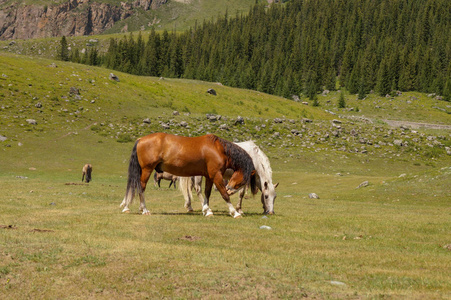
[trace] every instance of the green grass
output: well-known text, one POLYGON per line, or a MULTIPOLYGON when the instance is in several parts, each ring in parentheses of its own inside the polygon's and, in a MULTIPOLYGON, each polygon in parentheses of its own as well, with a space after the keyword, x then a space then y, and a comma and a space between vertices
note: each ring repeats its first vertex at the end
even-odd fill
MULTIPOLYGON (((207 82, 140 77, 114 72, 121 80, 117 83, 107 80, 110 70, 56 61, 57 68, 48 67, 53 61, 0 53, 0 134, 9 138, 0 144, 0 292, 5 299, 41 298, 98 298, 103 299, 144 298, 250 298, 383 299, 448 299, 451 292, 450 251, 442 247, 450 243, 451 158, 441 146, 424 146, 429 135, 444 136, 438 141, 449 146, 449 130, 418 129, 418 134, 390 128, 383 122, 370 124, 345 117, 359 113, 339 110, 344 134, 321 141, 325 133, 332 131, 331 120, 340 118, 324 111, 334 111, 335 92, 319 100, 320 106, 315 108, 285 99, 251 91, 230 88, 207 82), (185 213, 183 196, 164 181, 161 189, 154 188, 151 181, 146 192, 146 201, 152 216, 140 216, 136 198, 129 214, 123 214, 119 207, 125 191, 128 161, 134 143, 125 141, 155 131, 162 131, 159 121, 173 124, 167 132, 198 135, 213 132, 227 139, 241 141, 252 138, 268 154, 273 170, 273 181, 280 182, 275 207, 276 214, 263 219, 259 195, 244 200, 245 218, 233 220, 218 193, 213 193, 210 204, 216 216, 209 218, 202 217, 200 202, 193 202, 194 214, 185 213), (400 137, 415 145, 405 147, 365 145, 369 153, 347 151, 363 145, 349 135, 351 129, 359 130, 359 136, 389 142, 400 137), (93 164, 93 182, 81 184, 81 169, 85 163, 93 164), (205 113, 222 114, 223 119, 215 124, 205 119, 205 113), (80 88, 80 100, 68 94, 71 85, 80 88), (238 114, 245 118, 245 126, 232 125, 238 114), (302 131, 303 137, 287 137, 293 129, 302 131), (346 143, 346 151, 338 150, 334 143, 346 143), (218 91, 217 97, 206 94, 208 87, 218 91), (271 122, 274 117, 286 119, 281 125, 271 122), (355 189, 366 179, 370 183, 366 188, 355 189), (308 193, 317 193, 321 199, 309 199, 308 193), (228 132, 218 128, 223 122, 229 126, 228 132), (39 123, 31 126, 25 121, 33 118, 39 123), (186 121, 191 128, 177 126, 181 121, 186 121), (312 119, 314 123, 302 123, 304 117, 312 119), (143 125, 143 118, 150 118, 151 124, 143 125), (271 230, 260 229, 261 225, 271 226, 271 230), (390 129, 394 133, 389 137, 384 137, 390 129)), ((417 95, 420 106, 399 105, 415 114, 409 121, 450 124, 449 115, 438 109, 435 115, 432 106, 441 105, 446 108, 446 102, 438 102, 424 95, 412 93, 404 96, 417 95)), ((385 99, 373 95, 361 102, 346 101, 349 107, 357 104, 366 118, 390 119, 384 112, 373 108, 373 101, 386 105, 385 99)), ((399 113, 392 118, 402 119, 399 113)))

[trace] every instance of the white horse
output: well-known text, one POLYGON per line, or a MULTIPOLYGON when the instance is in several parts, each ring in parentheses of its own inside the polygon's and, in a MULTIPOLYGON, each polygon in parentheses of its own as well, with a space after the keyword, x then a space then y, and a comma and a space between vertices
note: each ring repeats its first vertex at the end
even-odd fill
MULTIPOLYGON (((250 156, 256 169, 256 180, 257 186, 262 193, 261 196, 261 201, 263 205, 264 213, 274 214, 274 203, 277 195, 275 189, 278 185, 278 183, 274 185, 272 182, 272 170, 268 158, 260 148, 252 141, 241 142, 236 144, 245 150, 250 156)), ((193 198, 191 190, 194 188, 202 204, 204 203, 204 196, 201 189, 202 181, 202 176, 194 176, 192 177, 179 177, 179 188, 183 193, 185 200, 185 207, 189 213, 193 211, 191 204, 191 199, 193 198)), ((239 201, 236 207, 236 211, 240 214, 243 214, 242 207, 242 203, 247 187, 243 187, 240 191, 240 196, 239 201)), ((229 179, 233 172, 233 170, 227 170, 224 175, 224 179, 229 179)), ((204 211, 203 212, 205 216, 210 216, 214 214, 209 208, 204 211)))

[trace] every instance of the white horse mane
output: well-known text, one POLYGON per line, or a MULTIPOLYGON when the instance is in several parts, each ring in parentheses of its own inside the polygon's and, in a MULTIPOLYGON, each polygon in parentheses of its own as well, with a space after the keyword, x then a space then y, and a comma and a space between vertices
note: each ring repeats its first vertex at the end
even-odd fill
POLYGON ((255 167, 258 174, 262 180, 262 182, 267 181, 270 185, 272 182, 272 170, 268 158, 262 150, 251 140, 243 142, 237 143, 236 144, 245 150, 251 157, 254 163, 254 167, 255 167))

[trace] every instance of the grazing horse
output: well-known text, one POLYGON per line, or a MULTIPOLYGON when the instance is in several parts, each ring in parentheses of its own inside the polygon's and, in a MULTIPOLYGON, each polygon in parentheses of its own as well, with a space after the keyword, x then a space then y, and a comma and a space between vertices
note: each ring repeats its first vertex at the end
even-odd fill
POLYGON ((250 183, 254 195, 257 191, 254 165, 250 156, 241 148, 230 142, 211 134, 197 137, 185 137, 162 133, 154 133, 138 139, 133 148, 130 160, 126 193, 121 205, 123 212, 130 212, 129 207, 137 190, 140 200, 140 209, 143 214, 150 214, 145 204, 144 193, 149 177, 154 169, 160 172, 165 171, 178 176, 202 176, 206 177, 205 196, 203 204, 203 213, 208 216, 212 214, 209 204, 209 200, 214 182, 228 206, 230 214, 235 218, 241 217, 230 202, 230 196, 244 186, 250 183), (233 173, 227 185, 224 184, 223 175, 227 169, 232 169, 233 173))
POLYGON ((82 183, 84 180, 86 175, 86 182, 88 183, 92 180, 91 176, 92 170, 92 165, 90 164, 85 164, 82 170, 82 183))
POLYGON ((154 174, 154 185, 155 187, 158 183, 158 187, 160 187, 160 181, 163 179, 171 181, 169 185, 169 189, 173 183, 175 189, 176 187, 176 182, 178 178, 178 177, 174 175, 167 172, 161 172, 155 171, 154 174))
MULTIPOLYGON (((277 195, 275 189, 278 185, 278 183, 274 184, 272 182, 272 171, 268 157, 265 154, 253 141, 248 141, 235 144, 245 150, 250 156, 256 169, 256 180, 258 189, 261 191, 261 201, 263 205, 264 214, 274 214, 274 203, 277 195)), ((193 211, 191 204, 192 195, 191 190, 194 188, 202 204, 203 202, 203 198, 201 191, 202 177, 198 176, 193 177, 183 177, 179 178, 179 188, 182 192, 185 199, 185 207, 189 212, 193 211)), ((240 192, 239 196, 240 196, 236 209, 241 214, 243 214, 242 209, 242 201, 246 191, 246 187, 243 187, 240 192)), ((224 179, 230 178, 231 173, 228 169, 224 175, 224 179)))

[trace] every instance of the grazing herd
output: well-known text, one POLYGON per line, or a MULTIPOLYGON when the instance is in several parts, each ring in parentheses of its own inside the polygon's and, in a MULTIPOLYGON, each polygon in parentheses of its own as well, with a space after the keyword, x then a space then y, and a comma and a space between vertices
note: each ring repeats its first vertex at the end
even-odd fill
MULTIPOLYGON (((268 157, 263 152, 252 140, 235 144, 212 134, 196 137, 186 137, 163 133, 154 133, 138 139, 133 148, 129 163, 126 193, 120 206, 124 213, 130 212, 130 206, 136 194, 138 195, 140 202, 139 210, 145 215, 151 214, 146 206, 144 194, 149 178, 154 170, 154 185, 160 187, 160 181, 164 179, 170 181, 169 188, 179 182, 179 188, 184 195, 185 207, 189 213, 193 211, 191 205, 193 188, 201 202, 203 215, 212 217, 213 213, 209 206, 209 199, 214 185, 226 203, 231 216, 238 218, 243 216, 242 201, 248 187, 254 196, 260 190, 263 213, 268 214, 274 214, 274 204, 276 197, 275 188, 279 185, 272 182, 272 172, 268 157), (230 201, 230 196, 239 192, 239 200, 235 208, 230 201), (202 193, 202 179, 205 178, 204 192, 202 193)), ((83 168, 82 182, 86 178, 87 183, 91 182, 92 165, 86 164, 83 168)))

